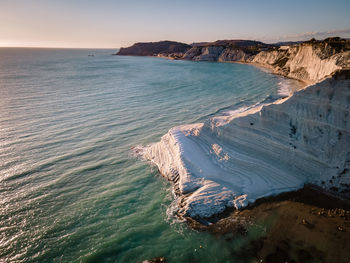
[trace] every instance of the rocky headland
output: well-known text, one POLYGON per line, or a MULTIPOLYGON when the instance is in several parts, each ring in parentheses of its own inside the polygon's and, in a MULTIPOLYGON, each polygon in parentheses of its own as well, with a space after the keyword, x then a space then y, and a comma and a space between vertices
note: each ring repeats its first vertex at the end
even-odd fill
POLYGON ((349 41, 338 38, 332 38, 322 41, 312 40, 294 45, 277 47, 254 41, 219 41, 194 46, 183 54, 183 59, 202 61, 246 62, 269 67, 275 73, 309 83, 308 87, 297 92, 286 98, 252 107, 228 116, 218 116, 201 123, 173 127, 159 142, 144 148, 143 157, 155 164, 163 175, 174 183, 174 190, 178 197, 179 215, 194 218, 207 218, 223 212, 226 208, 233 207, 240 209, 260 198, 298 189, 305 184, 313 184, 345 196, 349 196, 350 188, 350 119, 349 115, 350 99, 350 50, 349 41))
POLYGON ((162 137, 160 142, 149 145, 140 151, 143 157, 157 166, 161 174, 172 182, 178 208, 177 215, 183 217, 196 229, 203 229, 224 235, 249 234, 252 225, 267 228, 261 238, 256 238, 241 251, 244 257, 248 255, 266 262, 331 262, 336 258, 338 262, 346 262, 350 227, 349 221, 350 169, 350 41, 337 38, 330 38, 323 41, 314 40, 285 46, 269 45, 254 41, 218 41, 211 43, 201 43, 194 45, 181 55, 167 57, 187 60, 249 63, 268 68, 274 73, 302 81, 306 84, 304 88, 276 101, 262 104, 227 115, 213 117, 205 122, 175 127, 162 137))
POLYGON ((121 48, 116 54, 117 55, 141 56, 158 56, 172 58, 176 58, 178 59, 182 57, 184 53, 189 50, 191 46, 187 44, 171 41, 158 41, 160 42, 136 43, 130 47, 125 48, 121 48))

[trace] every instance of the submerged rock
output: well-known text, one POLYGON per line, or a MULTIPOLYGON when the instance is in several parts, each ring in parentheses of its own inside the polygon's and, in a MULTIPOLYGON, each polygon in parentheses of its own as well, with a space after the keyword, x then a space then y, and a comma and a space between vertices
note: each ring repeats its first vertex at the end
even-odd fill
POLYGON ((145 260, 141 262, 143 263, 165 263, 167 262, 165 258, 163 257, 159 257, 149 260, 145 260))

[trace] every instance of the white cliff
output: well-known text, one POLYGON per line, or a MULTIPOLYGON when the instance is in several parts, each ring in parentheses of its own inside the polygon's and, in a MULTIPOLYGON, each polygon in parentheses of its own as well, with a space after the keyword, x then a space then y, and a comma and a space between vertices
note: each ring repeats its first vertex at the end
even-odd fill
POLYGON ((313 83, 333 73, 338 69, 344 68, 350 66, 350 52, 340 52, 332 55, 332 47, 325 45, 302 44, 300 45, 292 46, 284 50, 272 51, 263 51, 257 54, 251 61, 257 63, 270 66, 277 73, 289 77, 305 81, 309 83, 313 83))
POLYGON ((204 47, 199 47, 193 48, 188 51, 184 54, 184 59, 188 59, 196 61, 217 61, 219 56, 223 52, 225 48, 222 46, 206 46, 204 47))
MULTIPOLYGON (((285 98, 272 103, 253 107, 227 116, 214 117, 203 123, 179 126, 171 129, 159 142, 145 148, 143 156, 156 165, 161 173, 174 183, 174 190, 178 197, 179 214, 196 218, 205 218, 222 212, 228 207, 243 208, 259 198, 297 189, 308 183, 345 194, 350 192, 350 118, 349 114, 350 102, 350 71, 343 68, 349 65, 349 52, 342 52, 325 54, 312 45, 301 45, 278 51, 261 52, 251 59, 252 62, 270 66, 277 72, 284 75, 316 83, 285 98)), ((206 55, 213 54, 208 48, 206 55)))
POLYGON ((338 69, 350 67, 350 52, 348 47, 343 50, 337 48, 336 43, 340 40, 335 39, 331 39, 327 41, 306 42, 298 45, 290 46, 284 46, 279 48, 273 47, 247 46, 242 46, 228 45, 225 41, 222 44, 220 41, 200 46, 193 47, 186 52, 182 58, 187 60, 202 61, 237 62, 254 63, 269 67, 276 73, 287 77, 305 81, 310 84, 315 82, 331 74, 338 69))

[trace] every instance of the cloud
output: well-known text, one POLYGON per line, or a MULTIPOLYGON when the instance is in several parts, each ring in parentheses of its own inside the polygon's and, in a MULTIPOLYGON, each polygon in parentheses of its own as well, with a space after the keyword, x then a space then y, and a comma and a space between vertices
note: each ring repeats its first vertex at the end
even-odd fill
POLYGON ((350 37, 350 29, 344 29, 340 30, 323 31, 309 32, 305 32, 298 34, 290 35, 286 35, 278 37, 270 38, 265 36, 262 40, 269 42, 290 41, 303 41, 308 40, 312 38, 319 39, 323 39, 329 37, 334 37, 336 36, 348 38, 350 37))

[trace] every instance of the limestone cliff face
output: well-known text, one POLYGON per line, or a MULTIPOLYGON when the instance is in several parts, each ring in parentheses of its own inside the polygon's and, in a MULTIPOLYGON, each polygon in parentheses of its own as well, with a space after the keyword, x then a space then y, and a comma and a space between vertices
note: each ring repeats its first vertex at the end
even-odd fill
POLYGON ((183 43, 168 41, 164 41, 149 43, 137 43, 130 47, 120 49, 117 55, 157 56, 173 59, 181 59, 197 61, 206 61, 255 63, 270 67, 275 73, 300 80, 302 80, 310 84, 330 75, 338 69, 350 67, 350 41, 337 38, 330 38, 323 41, 313 40, 293 45, 281 47, 277 45, 269 45, 258 41, 242 40, 224 40, 208 43, 204 43, 192 46, 183 43))
POLYGON ((203 47, 197 46, 199 47, 194 47, 192 48, 184 54, 183 58, 188 60, 201 61, 217 61, 219 56, 223 52, 224 48, 223 46, 209 46, 203 47))
POLYGON ((220 55, 217 60, 219 62, 240 61, 238 62, 248 62, 252 60, 253 55, 245 52, 242 50, 241 49, 229 48, 230 49, 225 49, 220 55))
POLYGON ((308 82, 310 85, 286 98, 267 104, 256 106, 231 115, 214 117, 203 123, 173 127, 159 142, 147 147, 144 152, 144 157, 158 166, 161 173, 174 183, 174 189, 178 197, 178 214, 195 218, 206 218, 223 211, 228 207, 242 208, 259 198, 301 188, 307 182, 350 198, 350 52, 347 45, 312 41, 284 48, 275 48, 268 50, 261 50, 231 46, 197 46, 190 49, 183 57, 185 59, 211 61, 237 61, 261 64, 269 67, 279 74, 308 82))
POLYGON ((246 62, 251 61, 253 57, 257 52, 251 52, 245 48, 233 46, 208 45, 206 46, 197 46, 193 47, 184 54, 183 59, 189 60, 200 61, 207 61, 230 62, 238 61, 242 62, 246 62))
POLYGON ((203 136, 213 137, 224 145, 237 149, 248 149, 247 152, 252 151, 264 158, 269 158, 280 165, 298 170, 300 174, 304 174, 307 183, 314 183, 329 189, 333 187, 340 189, 345 193, 350 193, 350 175, 349 171, 350 157, 350 70, 337 70, 333 76, 329 77, 294 94, 289 98, 264 106, 255 113, 225 117, 218 117, 207 121, 203 127, 203 136))
POLYGON ((235 62, 257 63, 271 68, 275 73, 307 82, 308 83, 313 83, 331 74, 341 68, 350 67, 350 54, 349 41, 344 41, 336 38, 323 41, 312 41, 290 46, 286 48, 281 48, 270 46, 263 46, 262 44, 251 46, 245 46, 229 45, 226 43, 216 43, 193 47, 184 54, 182 58, 187 60, 204 61, 235 62))
POLYGON ((285 50, 269 51, 263 51, 256 55, 251 61, 254 62, 270 66, 277 73, 288 77, 311 82, 315 82, 331 74, 337 70, 345 67, 349 67, 350 55, 349 51, 337 53, 335 49, 328 45, 307 43, 294 46, 292 46, 285 50))
POLYGON ((161 141, 146 148, 144 157, 157 165, 161 173, 174 183, 174 189, 178 196, 179 214, 196 218, 206 218, 223 211, 228 207, 242 208, 259 198, 301 188, 305 183, 311 183, 350 197, 350 70, 341 70, 324 80, 296 93, 290 97, 267 105, 261 105, 230 116, 221 116, 210 119, 204 123, 175 127, 162 137, 161 141))

